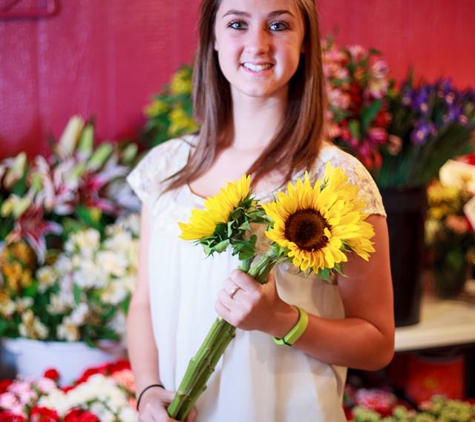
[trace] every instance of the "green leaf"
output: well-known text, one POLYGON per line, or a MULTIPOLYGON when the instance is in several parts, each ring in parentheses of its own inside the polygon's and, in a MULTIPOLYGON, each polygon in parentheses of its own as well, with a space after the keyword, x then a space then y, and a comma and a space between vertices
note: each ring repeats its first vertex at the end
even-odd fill
POLYGON ((361 139, 361 132, 359 122, 355 120, 350 120, 348 126, 351 134, 357 139, 361 139))
POLYGON ((216 251, 216 252, 221 253, 225 251, 228 247, 230 245, 230 241, 231 240, 227 239, 220 242, 212 248, 216 251))
POLYGON ((322 269, 318 272, 318 276, 324 280, 330 282, 331 280, 331 273, 330 269, 326 268, 323 269, 322 269))
POLYGON ((73 287, 73 295, 75 304, 79 304, 81 300, 82 292, 82 288, 80 287, 76 284, 74 284, 73 287))
POLYGON ((114 147, 108 143, 104 143, 99 146, 89 159, 87 163, 87 169, 90 171, 96 171, 101 168, 113 152, 114 147))
POLYGON ((362 111, 361 122, 361 127, 362 131, 366 132, 369 128, 376 117, 380 111, 382 106, 382 101, 380 100, 376 100, 368 107, 363 107, 362 111))
POLYGON ((79 145, 78 149, 81 154, 86 157, 89 157, 93 149, 94 137, 94 128, 93 124, 87 124, 85 128, 83 130, 79 141, 79 145))

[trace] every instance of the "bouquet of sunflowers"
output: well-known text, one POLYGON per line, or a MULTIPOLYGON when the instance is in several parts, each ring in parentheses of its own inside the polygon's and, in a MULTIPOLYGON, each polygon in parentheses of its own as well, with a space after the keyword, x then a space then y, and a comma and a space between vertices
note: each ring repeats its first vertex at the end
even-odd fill
POLYGON ((121 146, 117 144, 104 143, 94 148, 94 124, 75 116, 69 122, 59 141, 52 146, 52 153, 50 157, 37 156, 30 163, 24 153, 0 162, 0 336, 66 341, 83 340, 91 344, 102 339, 118 339, 122 337, 124 314, 127 308, 136 271, 136 246, 138 235, 138 216, 139 202, 124 180, 135 163, 137 150, 135 145, 121 146))
MULTIPOLYGON (((229 246, 242 263, 240 269, 248 274, 261 284, 266 283, 268 274, 275 265, 287 261, 306 274, 312 272, 329 281, 335 272, 342 273, 342 263, 347 261, 347 254, 354 253, 367 261, 374 250, 371 239, 374 234, 372 226, 364 220, 368 216, 361 211, 365 205, 357 199, 358 187, 349 183, 345 173, 327 163, 323 178, 311 184, 308 174, 294 184, 288 183, 287 193, 278 192, 275 202, 261 203, 253 198, 250 186, 250 177, 246 176, 234 183, 229 183, 215 196, 205 201, 205 209, 193 209, 189 223, 180 223, 183 239, 192 241, 203 246, 206 255, 224 252, 229 246), (267 251, 257 250, 258 236, 254 229, 262 223, 267 227, 265 234, 269 241, 267 251)), ((174 399, 168 408, 169 415, 178 420, 184 420, 201 393, 205 390, 207 381, 234 335, 236 328, 221 318, 217 318, 195 356, 190 363, 174 399)), ((307 314, 299 309, 300 316, 307 314)))

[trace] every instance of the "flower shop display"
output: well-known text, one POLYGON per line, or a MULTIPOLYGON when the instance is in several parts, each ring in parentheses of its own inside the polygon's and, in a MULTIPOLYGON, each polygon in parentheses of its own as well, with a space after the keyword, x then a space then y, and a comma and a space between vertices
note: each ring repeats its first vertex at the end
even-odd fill
MULTIPOLYGON (((238 255, 242 264, 240 268, 261 283, 265 283, 270 270, 278 263, 288 262, 304 273, 314 273, 326 280, 330 280, 335 272, 342 273, 342 263, 347 261, 347 254, 354 253, 366 260, 374 249, 370 240, 374 234, 372 226, 365 220, 367 215, 362 212, 364 205, 357 199, 358 187, 350 184, 344 172, 338 168, 333 168, 328 162, 323 177, 311 186, 308 174, 294 184, 288 183, 287 193, 279 192, 274 202, 261 203, 253 198, 250 188, 250 177, 246 176, 234 183, 229 183, 215 196, 205 201, 205 209, 193 209, 189 223, 180 223, 183 239, 202 245, 206 254, 220 253, 231 246, 233 255, 238 255), (269 242, 258 242, 257 228, 261 224, 267 225, 265 232, 269 242)), ((191 360, 176 394, 168 409, 169 416, 183 421, 200 395, 206 389, 206 383, 226 348, 234 336, 236 328, 218 316, 195 356, 191 360)), ((291 338, 273 339, 279 344, 293 344, 291 338)), ((299 313, 305 321, 306 312, 299 308, 299 313)))
MULTIPOLYGON (((130 365, 127 361, 121 360, 106 364, 90 367, 73 383, 64 387, 57 386, 62 374, 54 368, 47 369, 41 376, 34 379, 26 379, 19 377, 13 380, 0 380, 0 421, 11 422, 38 422, 42 421, 59 422, 119 422, 136 421, 138 416, 136 411, 135 384, 130 365)), ((348 420, 356 422, 375 422, 379 421, 390 422, 473 422, 475 418, 475 403, 470 400, 465 401, 436 396, 414 408, 389 390, 362 387, 356 388, 349 383, 345 388, 344 407, 348 420)))
POLYGON ((137 420, 137 414, 135 410, 135 386, 132 372, 128 361, 118 361, 111 363, 89 368, 72 384, 62 388, 57 385, 62 374, 53 368, 46 370, 44 374, 34 379, 18 378, 14 380, 4 380, 0 382, 0 421, 19 422, 38 422, 42 421, 73 422, 131 422, 137 420))
POLYGON ((136 278, 139 220, 137 212, 141 206, 124 179, 136 162, 137 146, 103 143, 94 147, 94 124, 75 117, 70 120, 58 143, 52 143, 52 154, 48 157, 38 156, 29 161, 23 153, 14 158, 7 158, 0 163, 0 284, 0 336, 9 339, 11 345, 16 338, 53 342, 84 342, 91 346, 96 346, 105 339, 119 343, 123 340, 125 315, 136 278))
POLYGON ((470 273, 470 266, 475 264, 475 234, 474 229, 465 212, 467 203, 475 196, 475 167, 457 162, 449 162, 440 172, 440 180, 432 183, 428 189, 428 200, 429 206, 426 224, 426 243, 429 253, 430 267, 433 273, 435 292, 440 298, 449 298, 458 296, 463 290, 470 273))

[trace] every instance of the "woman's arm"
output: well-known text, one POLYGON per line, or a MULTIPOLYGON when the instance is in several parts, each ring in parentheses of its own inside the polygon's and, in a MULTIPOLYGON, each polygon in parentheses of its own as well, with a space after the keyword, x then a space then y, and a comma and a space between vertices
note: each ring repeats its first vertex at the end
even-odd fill
POLYGON ((386 221, 385 217, 373 215, 366 220, 373 225, 375 231, 374 242, 375 251, 370 257, 369 261, 365 261, 356 256, 351 256, 343 268, 345 276, 340 276, 338 280, 339 288, 345 311, 345 320, 331 320, 310 316, 310 323, 304 335, 295 343, 296 347, 326 362, 359 369, 376 370, 387 365, 392 359, 394 352, 394 319, 392 285, 390 267, 388 234, 386 221))
MULTIPOLYGON (((367 262, 356 256, 351 256, 343 268, 345 276, 339 276, 338 283, 345 311, 345 318, 341 320, 333 320, 310 315, 307 329, 293 346, 324 362, 360 369, 375 370, 385 366, 391 361, 394 351, 394 323, 392 286, 389 257, 389 244, 386 220, 383 216, 372 215, 366 220, 373 225, 375 232, 374 240, 375 251, 367 262)), ((248 330, 259 330, 280 338, 284 337, 297 322, 298 312, 295 307, 282 301, 278 296, 273 278, 266 285, 260 285, 241 271, 234 271, 226 281, 218 296, 216 311, 226 320, 237 327, 248 330), (234 285, 241 287, 232 300, 229 294, 234 285)))
POLYGON ((141 228, 139 254, 138 281, 129 308, 127 320, 127 344, 129 357, 135 377, 136 389, 138 394, 150 384, 160 383, 158 367, 158 354, 153 337, 153 333, 151 321, 149 298, 148 273, 148 264, 147 260, 150 237, 150 231, 149 212, 145 205, 141 214, 141 228))
MULTIPOLYGON (((150 213, 147 207, 143 205, 141 217, 140 251, 139 260, 138 282, 130 304, 127 320, 127 341, 128 353, 135 379, 137 398, 149 386, 155 384, 161 384, 158 365, 158 352, 154 340, 150 310, 148 262, 150 235, 150 213)), ((173 398, 175 393, 159 387, 153 387, 146 390, 141 398, 139 410, 141 422, 169 422, 176 421, 168 416, 166 408, 173 398)), ((196 418, 196 409, 193 409, 186 421, 191 422, 196 418)))

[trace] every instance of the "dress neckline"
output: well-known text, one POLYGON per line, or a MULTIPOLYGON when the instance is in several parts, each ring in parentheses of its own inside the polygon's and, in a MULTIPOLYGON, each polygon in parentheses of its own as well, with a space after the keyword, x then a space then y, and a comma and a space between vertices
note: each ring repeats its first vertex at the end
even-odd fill
MULTIPOLYGON (((196 204, 203 205, 206 200, 211 197, 204 197, 194 192, 188 182, 184 185, 187 194, 191 197, 196 204)), ((261 192, 255 193, 254 197, 259 200, 271 200, 275 194, 281 187, 278 186, 261 192)), ((324 143, 320 149, 319 158, 321 153, 325 150, 330 150, 336 147, 332 144, 328 144, 324 143)), ((305 170, 301 170, 292 176, 292 181, 300 177, 304 174, 305 170)), ((282 186, 282 187, 287 185, 287 183, 282 186)))

